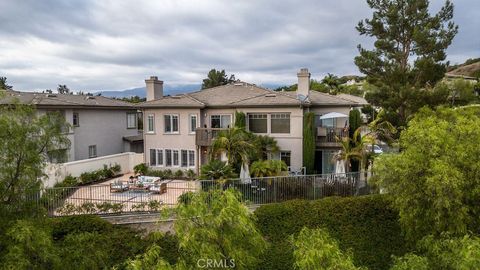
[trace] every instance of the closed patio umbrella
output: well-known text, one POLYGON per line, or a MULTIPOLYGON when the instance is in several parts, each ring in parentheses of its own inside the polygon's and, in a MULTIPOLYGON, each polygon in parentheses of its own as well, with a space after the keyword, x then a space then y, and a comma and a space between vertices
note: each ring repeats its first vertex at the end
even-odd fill
POLYGON ((248 163, 244 163, 246 162, 242 163, 240 174, 240 179, 243 184, 250 184, 252 181, 250 176, 248 163))

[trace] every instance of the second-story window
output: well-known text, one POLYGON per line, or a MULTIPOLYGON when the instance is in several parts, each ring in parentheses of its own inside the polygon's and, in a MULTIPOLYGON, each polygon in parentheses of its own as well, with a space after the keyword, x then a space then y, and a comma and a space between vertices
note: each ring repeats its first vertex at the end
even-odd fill
POLYGON ((72 121, 72 125, 75 127, 79 127, 79 114, 75 112, 74 111, 72 121))
POLYGON ((272 113, 271 116, 271 133, 290 133, 290 114, 288 113, 272 113))
POLYGON ((164 115, 165 129, 165 133, 177 133, 179 132, 179 128, 178 115, 164 115))
POLYGON ((231 127, 231 115, 211 115, 211 128, 227 128, 231 127))
POLYGON ((133 129, 137 128, 137 113, 127 113, 127 129, 133 129))
POLYGON ((149 133, 153 133, 155 132, 154 121, 154 116, 153 114, 149 114, 147 117, 147 132, 149 133))
POLYGON ((195 133, 196 127, 197 129, 197 115, 192 114, 191 116, 190 114, 190 121, 189 132, 191 133, 195 133))
POLYGON ((248 127, 251 132, 256 133, 267 133, 267 128, 268 130, 267 123, 267 114, 248 114, 248 127))

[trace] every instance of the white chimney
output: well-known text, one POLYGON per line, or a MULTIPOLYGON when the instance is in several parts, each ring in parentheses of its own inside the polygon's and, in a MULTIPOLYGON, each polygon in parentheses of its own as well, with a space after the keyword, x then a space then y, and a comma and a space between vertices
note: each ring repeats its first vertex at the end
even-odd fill
POLYGON ((299 72, 297 73, 298 81, 297 96, 300 97, 305 98, 309 96, 310 86, 310 74, 307 68, 301 68, 299 72))
POLYGON ((163 96, 163 81, 158 80, 157 76, 150 76, 150 78, 145 80, 146 86, 146 100, 149 101, 162 98, 163 96))

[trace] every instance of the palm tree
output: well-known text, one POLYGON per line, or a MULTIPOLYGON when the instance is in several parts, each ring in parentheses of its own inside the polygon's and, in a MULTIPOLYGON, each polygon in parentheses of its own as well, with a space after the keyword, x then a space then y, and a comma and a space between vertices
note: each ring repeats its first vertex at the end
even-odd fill
POLYGON ((219 133, 218 137, 214 139, 212 145, 210 149, 210 157, 211 159, 216 155, 223 153, 225 153, 227 157, 227 164, 233 166, 236 162, 240 161, 244 163, 248 162, 248 158, 250 153, 255 149, 253 144, 251 143, 247 132, 241 128, 233 127, 219 133))
POLYGON ((235 175, 231 166, 227 165, 226 163, 219 160, 213 160, 208 163, 204 165, 201 167, 201 171, 200 178, 206 180, 219 180, 235 177, 235 175))
POLYGON ((258 136, 254 135, 255 144, 257 151, 258 151, 257 156, 259 159, 264 160, 268 159, 268 154, 273 153, 277 153, 281 150, 280 149, 275 139, 266 135, 260 135, 258 136))

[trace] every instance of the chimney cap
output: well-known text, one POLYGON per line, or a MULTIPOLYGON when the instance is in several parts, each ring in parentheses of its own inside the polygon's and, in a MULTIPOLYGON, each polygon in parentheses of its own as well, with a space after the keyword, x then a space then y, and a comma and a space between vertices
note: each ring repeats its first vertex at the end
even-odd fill
POLYGON ((301 68, 299 72, 296 74, 299 76, 310 76, 310 74, 308 68, 301 68))
POLYGON ((150 76, 150 78, 148 78, 144 81, 148 82, 159 83, 163 83, 163 81, 157 79, 159 78, 156 76, 150 76))

